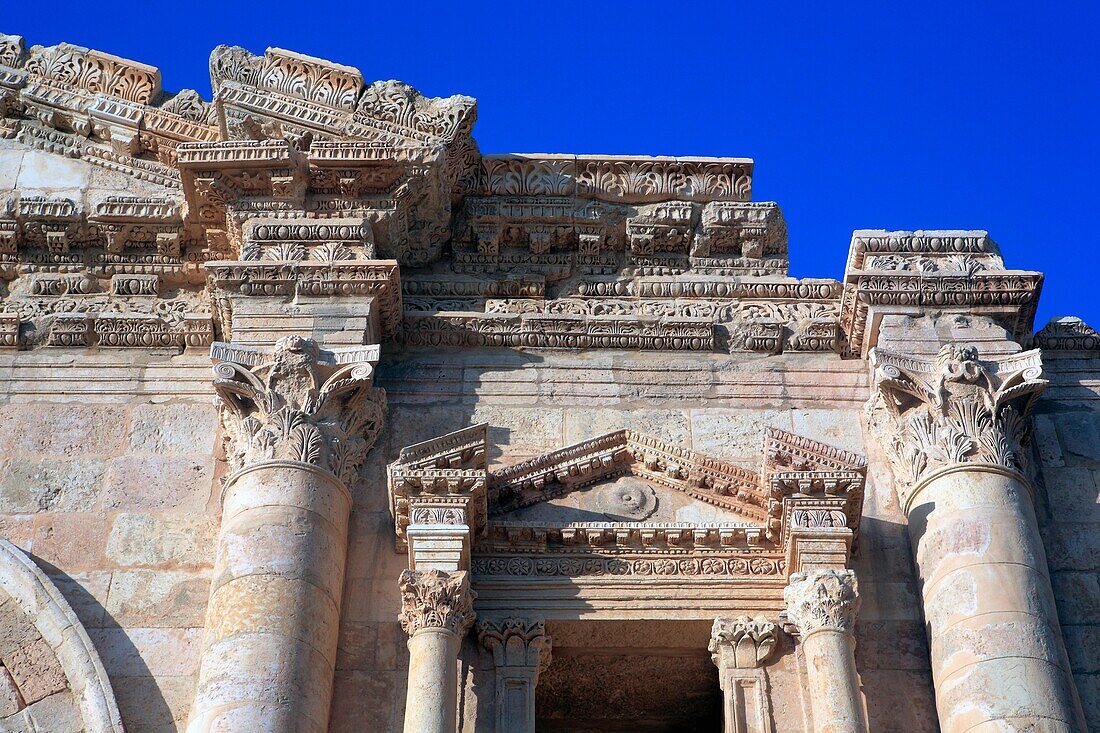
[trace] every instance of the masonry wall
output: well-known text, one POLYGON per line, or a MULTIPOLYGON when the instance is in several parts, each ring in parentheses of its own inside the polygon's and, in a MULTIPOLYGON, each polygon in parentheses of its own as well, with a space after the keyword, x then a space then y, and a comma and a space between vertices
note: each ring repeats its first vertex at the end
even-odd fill
POLYGON ((1045 356, 1046 377, 1052 381, 1034 412, 1034 446, 1040 465, 1040 492, 1037 508, 1061 624, 1074 677, 1090 730, 1100 730, 1100 503, 1100 358, 1086 358, 1070 353, 1063 356, 1048 352, 1045 356))
MULTIPOLYGON (((868 490, 855 566, 863 599, 857 627, 857 660, 873 731, 936 730, 927 651, 905 527, 884 458, 865 436, 866 373, 862 362, 818 355, 736 356, 681 354, 390 350, 379 367, 378 383, 388 391, 389 422, 356 487, 332 721, 332 731, 400 730, 408 655, 398 623, 397 577, 406 560, 395 552, 385 486, 385 466, 402 447, 482 420, 492 424, 493 464, 509 463, 622 427, 637 429, 757 469, 764 425, 777 426, 870 457, 868 490)), ((37 350, 0 356, 0 447, 0 534, 31 553, 76 609, 106 665, 128 730, 137 733, 183 730, 192 695, 219 513, 219 440, 205 354, 170 356, 37 350)), ((1053 384, 1035 411, 1035 448, 1042 465, 1038 507, 1067 645, 1090 726, 1100 728, 1100 510, 1100 401, 1097 397, 1099 359, 1053 358, 1046 360, 1053 384)), ((781 692, 775 703, 778 730, 800 730, 802 694, 781 692)), ((797 666, 788 666, 780 690, 798 690, 797 666)))

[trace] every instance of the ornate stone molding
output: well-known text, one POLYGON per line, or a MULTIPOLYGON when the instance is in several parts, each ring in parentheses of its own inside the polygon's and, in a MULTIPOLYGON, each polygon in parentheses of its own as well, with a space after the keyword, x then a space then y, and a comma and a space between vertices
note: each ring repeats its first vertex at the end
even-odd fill
POLYGON ((922 478, 939 469, 962 463, 994 464, 1020 473, 1027 470, 1026 444, 1030 434, 1029 410, 1048 382, 1041 378, 1042 364, 1038 350, 990 360, 979 360, 975 347, 950 345, 943 347, 934 359, 911 357, 877 349, 870 353, 877 396, 886 407, 891 419, 888 447, 903 504, 907 508, 922 478))
POLYGON ((385 407, 384 391, 372 387, 373 367, 378 358, 378 346, 327 351, 311 340, 288 336, 280 340, 271 352, 216 342, 210 350, 214 365, 214 387, 220 397, 221 413, 227 439, 227 457, 234 471, 269 460, 291 460, 313 465, 333 473, 346 487, 351 483, 366 454, 382 429, 385 407))
POLYGON ((1079 318, 1073 317, 1063 317, 1053 319, 1033 336, 1032 343, 1035 347, 1045 350, 1064 351, 1095 351, 1100 350, 1100 333, 1079 318))
POLYGON ((753 618, 744 616, 735 618, 716 618, 713 625, 708 650, 712 655, 712 659, 719 668, 732 667, 740 669, 753 669, 761 666, 769 660, 775 652, 778 642, 779 629, 777 625, 760 616, 753 618))
POLYGON ((470 587, 468 573, 464 571, 448 573, 437 570, 418 571, 404 569, 398 581, 402 596, 402 607, 398 619, 406 634, 410 636, 424 629, 443 629, 461 636, 467 632, 475 619, 472 605, 476 595, 470 587))
POLYGON ((847 569, 820 569, 805 573, 796 573, 791 576, 790 581, 784 592, 788 618, 803 638, 819 630, 833 630, 852 634, 860 601, 855 572, 847 569))
POLYGON ((953 230, 905 231, 857 230, 853 234, 846 271, 840 318, 845 341, 843 351, 850 355, 866 355, 876 344, 879 318, 885 314, 911 314, 928 310, 954 310, 988 315, 998 320, 1021 343, 1030 336, 1042 280, 1041 273, 1006 269, 998 248, 985 231, 959 231, 953 230))
POLYGON ((502 619, 489 619, 479 620, 477 624, 478 639, 482 646, 492 653, 496 668, 508 667, 529 668, 537 674, 547 667, 551 660, 552 639, 545 631, 545 623, 540 620, 512 617, 502 619))

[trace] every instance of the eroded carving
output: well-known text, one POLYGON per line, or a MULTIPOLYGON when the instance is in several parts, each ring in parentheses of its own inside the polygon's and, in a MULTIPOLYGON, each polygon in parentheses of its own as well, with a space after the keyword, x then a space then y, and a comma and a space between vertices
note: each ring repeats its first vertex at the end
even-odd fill
POLYGON ((402 601, 399 621, 406 634, 410 636, 423 629, 442 629, 461 636, 467 632, 476 618, 471 606, 476 595, 470 587, 468 573, 464 571, 448 573, 437 570, 418 571, 403 570, 399 579, 402 601))
POLYGON ((987 360, 979 360, 976 348, 951 344, 942 348, 934 359, 911 357, 877 349, 870 353, 877 394, 891 416, 890 455, 899 483, 899 493, 906 509, 920 480, 934 471, 958 463, 990 463, 1023 473, 1028 470, 1026 444, 1030 434, 1029 410, 1047 384, 1038 350, 987 360))
POLYGON ((220 398, 221 413, 227 440, 227 456, 234 471, 268 460, 282 459, 311 464, 332 472, 347 486, 351 484, 358 469, 382 428, 385 408, 384 391, 372 387, 373 368, 378 358, 378 346, 329 351, 320 349, 314 341, 295 337, 281 338, 271 352, 216 342, 210 350, 214 363, 214 387, 220 398))
POLYGON ((820 569, 805 573, 794 573, 783 593, 789 621, 796 627, 803 638, 817 631, 830 630, 852 634, 860 600, 855 572, 847 569, 820 569))
POLYGON ((776 650, 779 630, 777 625, 760 616, 753 618, 744 616, 735 618, 715 618, 708 647, 715 664, 721 668, 730 666, 741 669, 753 669, 766 663, 776 650))

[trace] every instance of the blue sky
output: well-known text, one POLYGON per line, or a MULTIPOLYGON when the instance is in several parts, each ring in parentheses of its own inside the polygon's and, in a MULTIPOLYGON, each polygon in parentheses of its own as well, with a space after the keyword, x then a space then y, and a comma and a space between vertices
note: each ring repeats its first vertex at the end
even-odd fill
POLYGON ((1100 328, 1100 301, 1094 296, 1100 264, 1093 230, 1100 171, 1100 51, 1100 3, 655 3, 443 3, 396 0, 384 3, 304 2, 52 3, 12 0, 0 12, 0 32, 24 34, 29 44, 78 43, 159 66, 167 89, 194 87, 208 97, 207 56, 216 44, 240 45, 257 52, 274 45, 356 66, 370 79, 400 78, 432 96, 466 93, 480 100, 476 136, 484 152, 558 152, 749 156, 756 160, 754 199, 779 201, 789 222, 792 275, 840 278, 852 229, 983 228, 991 232, 1010 267, 1046 273, 1037 327, 1054 315, 1074 314, 1100 328))

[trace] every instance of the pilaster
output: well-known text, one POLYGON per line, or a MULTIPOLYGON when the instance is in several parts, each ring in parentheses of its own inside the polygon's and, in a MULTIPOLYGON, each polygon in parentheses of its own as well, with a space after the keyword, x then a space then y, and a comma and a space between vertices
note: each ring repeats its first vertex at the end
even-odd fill
POLYGON ((775 655, 779 634, 778 626, 764 618, 737 617, 733 618, 719 618, 714 621, 708 648, 719 671, 719 680, 724 702, 723 716, 725 733, 770 733, 774 730, 767 679, 763 667, 775 655))
POLYGON ((546 634, 544 621, 513 617, 499 620, 493 619, 479 621, 477 627, 479 643, 492 653, 495 667, 495 721, 497 733, 535 733, 535 692, 539 675, 550 664, 552 639, 546 634))

